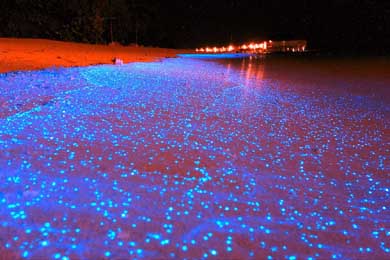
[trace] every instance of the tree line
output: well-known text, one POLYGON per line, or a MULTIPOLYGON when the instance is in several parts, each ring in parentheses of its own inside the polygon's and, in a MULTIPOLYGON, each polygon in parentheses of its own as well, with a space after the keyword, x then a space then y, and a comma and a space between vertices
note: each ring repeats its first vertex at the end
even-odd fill
POLYGON ((124 44, 138 43, 147 44, 152 44, 155 42, 165 42, 168 46, 167 36, 162 33, 161 34, 163 23, 159 22, 160 17, 158 13, 160 1, 156 0, 15 0, 11 1, 7 0, 0 0, 0 10, 3 10, 0 16, 0 36, 7 37, 22 37, 45 38, 69 41, 85 42, 90 43, 107 43, 114 41, 124 44))
POLYGON ((371 48, 379 50, 390 50, 390 1, 368 0, 333 0, 323 1, 301 0, 294 1, 274 0, 196 0, 192 1, 176 0, 14 0, 0 0, 0 37, 31 37, 93 43, 107 43, 114 41, 123 44, 131 44, 136 43, 141 45, 180 48, 192 48, 209 45, 223 45, 270 39, 274 40, 307 39, 310 48, 318 49, 365 50, 371 48))

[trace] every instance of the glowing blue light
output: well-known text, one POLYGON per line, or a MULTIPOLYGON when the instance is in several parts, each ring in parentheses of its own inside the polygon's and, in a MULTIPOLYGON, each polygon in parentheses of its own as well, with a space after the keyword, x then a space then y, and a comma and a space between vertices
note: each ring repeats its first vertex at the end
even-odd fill
MULTIPOLYGON (((248 258, 274 255, 291 259, 308 257, 305 253, 310 252, 308 259, 337 258, 386 258, 390 251, 387 239, 390 235, 386 225, 390 184, 386 167, 388 147, 385 128, 389 123, 387 102, 377 102, 378 96, 343 89, 348 85, 355 88, 355 83, 330 81, 324 89, 312 74, 310 84, 303 84, 307 75, 303 75, 299 82, 279 67, 282 77, 275 75, 271 60, 238 59, 226 61, 204 61, 198 58, 225 58, 229 56, 213 55, 172 59, 151 63, 136 63, 120 66, 98 66, 0 74, 0 211, 0 236, 9 254, 30 258, 47 255, 52 258, 67 260, 68 256, 132 258, 205 258, 216 256, 223 258, 248 258), (355 237, 368 237, 363 245, 356 246, 355 237), (288 256, 295 247, 301 249, 293 256, 288 256), (335 241, 329 233, 341 237, 335 241)), ((368 80, 359 82, 359 88, 366 84, 376 88, 368 80)), ((247 55, 230 55, 241 58, 247 55)))
POLYGON ((237 53, 226 53, 224 54, 183 54, 177 55, 180 57, 189 58, 208 59, 238 59, 247 58, 251 56, 251 54, 237 53))
POLYGON ((22 255, 22 257, 26 258, 27 256, 28 258, 29 252, 28 251, 24 251, 22 255))
POLYGON ((169 244, 170 241, 167 239, 165 239, 160 242, 161 245, 165 245, 169 244))

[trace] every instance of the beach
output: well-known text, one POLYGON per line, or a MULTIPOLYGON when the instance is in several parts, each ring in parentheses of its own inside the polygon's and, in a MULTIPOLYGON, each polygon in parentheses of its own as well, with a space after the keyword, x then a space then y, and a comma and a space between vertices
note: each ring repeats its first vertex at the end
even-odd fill
POLYGON ((363 60, 334 58, 330 59, 277 57, 237 57, 233 59, 200 59, 195 55, 183 57, 115 65, 80 66, 70 68, 47 66, 41 70, 16 71, 0 75, 0 219, 1 254, 7 258, 102 259, 144 258, 149 259, 264 259, 333 258, 346 259, 385 259, 390 255, 388 203, 390 199, 389 139, 390 113, 387 67, 381 67, 389 61, 384 58, 363 60))
POLYGON ((140 62, 155 61, 163 58, 174 57, 178 53, 183 52, 183 50, 179 50, 159 48, 127 46, 122 46, 118 44, 110 45, 102 45, 65 42, 42 39, 27 39, 5 38, 0 38, 0 73, 23 70, 34 70, 52 67, 67 67, 82 66, 102 64, 112 64, 115 58, 121 59, 124 63, 135 62, 140 62))

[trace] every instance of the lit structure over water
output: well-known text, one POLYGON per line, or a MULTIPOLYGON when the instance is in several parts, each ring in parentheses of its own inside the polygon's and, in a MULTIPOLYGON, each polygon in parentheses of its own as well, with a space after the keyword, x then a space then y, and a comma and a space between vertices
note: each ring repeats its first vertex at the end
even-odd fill
POLYGON ((195 51, 201 53, 227 53, 231 52, 240 53, 261 53, 284 52, 302 52, 306 50, 307 42, 306 40, 277 41, 273 41, 269 40, 270 41, 266 41, 255 43, 252 42, 236 46, 232 45, 219 47, 212 47, 196 48, 195 51))

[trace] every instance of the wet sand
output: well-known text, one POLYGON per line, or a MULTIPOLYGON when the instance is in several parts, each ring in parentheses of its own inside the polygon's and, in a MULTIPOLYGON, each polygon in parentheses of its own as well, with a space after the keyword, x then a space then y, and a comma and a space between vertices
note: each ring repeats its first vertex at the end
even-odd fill
POLYGON ((184 58, 152 63, 135 63, 122 66, 107 65, 3 74, 0 78, 0 177, 0 216, 3 221, 0 231, 3 249, 22 257, 50 257, 63 259, 130 258, 203 258, 222 259, 273 258, 277 259, 320 258, 384 259, 390 256, 388 202, 390 198, 389 138, 390 112, 386 83, 388 74, 365 78, 364 84, 356 77, 367 70, 354 71, 355 62, 347 63, 345 72, 334 72, 332 62, 318 64, 293 60, 239 60, 216 62, 184 58), (375 89, 383 89, 380 96, 375 89))

